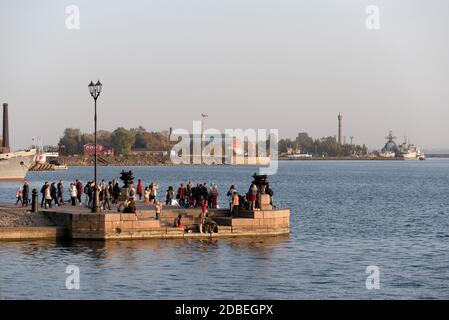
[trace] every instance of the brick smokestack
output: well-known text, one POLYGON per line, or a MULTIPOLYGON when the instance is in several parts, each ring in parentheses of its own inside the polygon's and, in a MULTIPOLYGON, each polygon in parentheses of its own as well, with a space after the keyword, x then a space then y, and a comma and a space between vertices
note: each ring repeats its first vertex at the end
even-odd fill
POLYGON ((8 105, 9 104, 5 103, 3 105, 3 126, 2 145, 2 149, 3 153, 7 153, 10 152, 9 137, 9 128, 8 109, 8 105))
POLYGON ((339 113, 338 116, 338 143, 340 146, 343 142, 342 135, 342 123, 343 117, 342 113, 339 113))

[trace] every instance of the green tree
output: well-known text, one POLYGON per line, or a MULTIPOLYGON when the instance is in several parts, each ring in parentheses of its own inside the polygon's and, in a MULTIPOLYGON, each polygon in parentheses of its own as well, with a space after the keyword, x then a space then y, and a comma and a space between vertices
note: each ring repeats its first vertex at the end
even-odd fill
POLYGON ((81 137, 81 133, 80 129, 72 128, 66 128, 64 131, 63 135, 60 139, 59 144, 58 142, 59 147, 64 148, 66 154, 78 154, 82 152, 81 137))
POLYGON ((107 146, 111 146, 111 132, 106 130, 99 130, 97 133, 97 142, 100 144, 107 146))
POLYGON ((111 144, 117 154, 129 154, 135 141, 135 134, 132 130, 128 130, 122 127, 118 128, 112 132, 111 137, 111 144))
POLYGON ((81 150, 83 149, 84 145, 91 143, 94 143, 94 134, 84 133, 80 135, 80 146, 81 150))
POLYGON ((314 143, 313 138, 309 137, 308 133, 302 132, 303 133, 299 133, 295 141, 295 150, 300 150, 302 154, 303 153, 313 153, 315 149, 314 147, 314 143))

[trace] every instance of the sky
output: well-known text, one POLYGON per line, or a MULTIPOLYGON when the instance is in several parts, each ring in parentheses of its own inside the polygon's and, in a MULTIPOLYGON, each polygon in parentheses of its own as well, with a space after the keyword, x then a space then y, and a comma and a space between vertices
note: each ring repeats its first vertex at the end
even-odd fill
POLYGON ((72 0, 0 0, 0 103, 9 102, 10 140, 14 149, 30 146, 33 137, 42 138, 44 144, 56 144, 67 126, 93 132, 93 102, 87 87, 91 80, 103 82, 103 91, 98 101, 98 129, 112 130, 119 126, 130 127, 142 126, 152 131, 166 130, 170 127, 192 130, 192 120, 200 120, 202 112, 208 114, 206 126, 223 130, 227 128, 250 128, 279 129, 280 137, 295 137, 298 132, 307 132, 314 137, 337 135, 337 113, 343 112, 343 135, 354 137, 354 143, 367 144, 371 149, 381 148, 390 129, 401 141, 406 134, 413 143, 425 148, 449 148, 449 0, 339 0, 156 0, 152 1, 72 0), (79 29, 67 29, 66 20, 72 16, 65 11, 70 4, 79 7, 79 29), (367 6, 377 6, 379 29, 367 29, 367 6))

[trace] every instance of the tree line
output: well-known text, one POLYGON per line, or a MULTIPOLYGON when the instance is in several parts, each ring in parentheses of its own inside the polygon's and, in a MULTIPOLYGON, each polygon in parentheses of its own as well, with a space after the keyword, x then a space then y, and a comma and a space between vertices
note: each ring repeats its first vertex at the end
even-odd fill
MULTIPOLYGON (((168 135, 168 131, 154 132, 150 132, 141 126, 137 128, 127 129, 123 127, 119 127, 113 131, 101 130, 97 131, 97 143, 105 146, 114 148, 116 154, 129 154, 132 150, 141 149, 153 151, 168 151, 170 144, 168 135)), ((295 139, 288 138, 279 140, 278 145, 280 154, 287 153, 289 149, 303 153, 308 153, 318 157, 323 155, 331 157, 337 156, 366 155, 368 151, 366 145, 357 145, 347 144, 339 145, 335 137, 330 136, 317 139, 312 138, 306 133, 303 132, 298 134, 295 139)), ((58 144, 59 148, 69 155, 82 154, 84 145, 94 142, 94 134, 90 133, 83 133, 80 129, 72 128, 66 128, 58 144)))
POLYGON ((317 139, 312 138, 306 133, 302 132, 294 139, 286 138, 288 139, 281 139, 278 144, 279 148, 279 153, 287 153, 290 148, 295 152, 299 151, 304 154, 307 153, 316 156, 327 156, 332 157, 358 155, 366 155, 368 152, 366 145, 343 144, 339 145, 335 137, 330 136, 317 139))
MULTIPOLYGON (((97 143, 105 146, 114 148, 116 154, 129 154, 132 150, 139 149, 143 149, 153 151, 167 151, 169 144, 168 131, 156 132, 149 132, 141 126, 136 128, 127 129, 123 127, 119 127, 113 131, 101 130, 97 131, 97 143)), ((83 152, 84 145, 94 142, 94 133, 83 133, 80 129, 74 128, 66 128, 58 144, 59 148, 64 150, 64 153, 69 155, 82 154, 83 152)))

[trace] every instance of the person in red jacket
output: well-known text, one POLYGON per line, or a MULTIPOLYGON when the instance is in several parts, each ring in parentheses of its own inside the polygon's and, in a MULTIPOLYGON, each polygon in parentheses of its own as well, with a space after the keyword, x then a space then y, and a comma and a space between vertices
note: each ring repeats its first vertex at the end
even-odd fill
POLYGON ((178 189, 177 199, 179 200, 179 205, 183 207, 185 206, 186 202, 186 189, 182 183, 178 189))
POLYGON ((139 200, 141 200, 143 195, 143 187, 141 179, 138 179, 137 192, 138 197, 139 195, 139 200))

